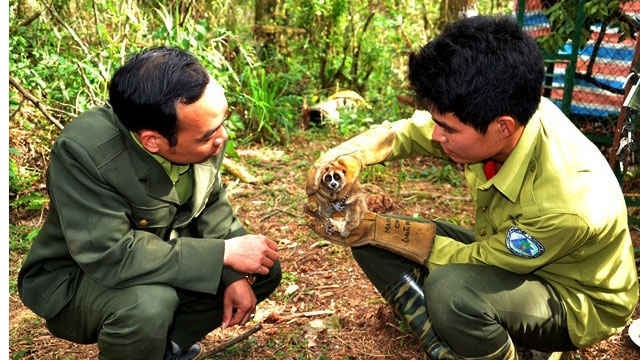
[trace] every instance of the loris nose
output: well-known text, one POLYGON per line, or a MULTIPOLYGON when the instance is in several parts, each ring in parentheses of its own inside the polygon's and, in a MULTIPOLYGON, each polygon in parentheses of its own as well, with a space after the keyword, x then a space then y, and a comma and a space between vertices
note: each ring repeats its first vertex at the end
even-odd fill
POLYGON ((327 186, 331 189, 334 190, 338 188, 340 184, 341 183, 334 181, 330 181, 332 182, 329 182, 327 186))

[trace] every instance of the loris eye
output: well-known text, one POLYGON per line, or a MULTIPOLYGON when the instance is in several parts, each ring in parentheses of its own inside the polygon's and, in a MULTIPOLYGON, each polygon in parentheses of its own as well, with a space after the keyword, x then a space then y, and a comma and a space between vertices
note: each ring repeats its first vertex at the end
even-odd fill
POLYGON ((331 182, 333 178, 332 175, 333 174, 325 174, 323 178, 323 182, 327 183, 331 182))
POLYGON ((333 180, 337 181, 341 181, 342 177, 339 173, 335 173, 334 175, 333 173, 333 180))

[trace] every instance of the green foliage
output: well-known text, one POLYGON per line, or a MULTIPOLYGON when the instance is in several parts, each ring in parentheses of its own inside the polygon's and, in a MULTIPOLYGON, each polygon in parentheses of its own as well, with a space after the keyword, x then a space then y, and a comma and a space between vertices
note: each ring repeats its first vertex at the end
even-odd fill
POLYGON ((282 281, 281 279, 282 284, 286 285, 295 284, 298 280, 296 274, 288 271, 283 271, 282 274, 282 281))
POLYGON ((363 112, 359 111, 356 107, 351 109, 347 109, 340 113, 340 119, 337 125, 339 131, 342 136, 346 137, 350 137, 367 129, 374 121, 371 117, 363 116, 363 112))
MULTIPOLYGON (((259 44, 252 31, 252 3, 237 3, 230 7, 225 1, 125 2, 110 0, 87 2, 79 0, 44 2, 32 2, 9 0, 11 38, 9 48, 11 75, 34 94, 64 124, 80 112, 105 102, 109 77, 130 55, 148 47, 161 45, 181 47, 195 54, 226 89, 230 102, 228 127, 232 127, 231 138, 270 143, 288 143, 291 133, 297 131, 302 100, 315 95, 327 96, 335 89, 351 88, 362 94, 375 109, 384 109, 384 118, 361 116, 347 118, 340 130, 344 134, 355 132, 370 122, 398 118, 408 111, 394 99, 399 92, 407 92, 405 81, 406 54, 432 36, 430 25, 437 14, 437 5, 407 4, 392 1, 312 0, 278 2, 272 22, 285 29, 301 30, 291 35, 287 32, 273 36, 276 46, 270 57, 261 62, 256 55, 259 44)), ((486 7, 502 3, 483 0, 480 5, 486 7)))
POLYGON ((245 121, 244 127, 248 130, 249 136, 246 140, 256 140, 271 143, 288 143, 289 135, 295 127, 297 118, 299 115, 296 109, 300 108, 301 102, 299 96, 289 92, 291 80, 288 76, 271 73, 262 68, 255 68, 247 67, 241 76, 242 87, 247 92, 238 94, 240 102, 245 110, 242 115, 245 121))
POLYGON ((304 359, 320 359, 324 358, 324 354, 319 357, 311 357, 307 355, 308 351, 307 342, 304 335, 304 330, 302 327, 296 331, 293 329, 280 329, 276 336, 273 336, 267 339, 266 346, 271 349, 273 349, 273 355, 268 358, 271 359, 286 359, 290 360, 297 359, 303 360, 304 359))
POLYGON ((21 208, 25 210, 33 210, 31 211, 39 210, 49 202, 48 198, 40 192, 34 191, 35 192, 30 192, 23 196, 17 198, 9 203, 10 208, 21 208))
MULTIPOLYGON (((307 53, 306 57, 289 59, 290 62, 304 61, 308 70, 314 77, 318 83, 316 90, 320 92, 328 92, 336 88, 349 88, 362 93, 371 88, 377 88, 379 84, 372 84, 369 79, 377 77, 376 82, 397 75, 389 71, 392 60, 396 57, 397 46, 405 46, 398 39, 398 22, 393 10, 381 5, 377 6, 369 3, 340 0, 326 1, 304 0, 297 6, 289 3, 288 17, 280 21, 292 27, 308 29, 305 37, 291 41, 288 45, 302 53, 307 53), (383 41, 392 36, 396 41, 383 41)), ((403 80, 396 78, 394 82, 400 84, 403 80)))
POLYGON ((457 187, 461 186, 463 182, 463 176, 460 172, 454 165, 450 164, 445 164, 447 165, 439 166, 431 165, 431 167, 425 169, 413 177, 421 178, 425 178, 434 183, 439 184, 447 183, 457 187))
POLYGON ((11 358, 15 360, 17 359, 21 359, 25 357, 27 355, 28 351, 26 350, 19 350, 13 353, 11 358))
POLYGON ((10 250, 19 254, 26 254, 30 247, 32 242, 39 233, 39 228, 31 226, 23 225, 17 225, 9 224, 9 240, 10 250))
MULTIPOLYGON (((40 176, 39 171, 20 166, 18 164, 12 156, 9 156, 9 190, 11 199, 9 203, 9 208, 18 208, 26 210, 40 210, 48 201, 47 197, 40 192, 31 190, 40 176)), ((19 151, 13 148, 9 148, 10 155, 15 156, 19 155, 19 151)))
MULTIPOLYGON (((9 159, 9 191, 12 193, 16 193, 20 192, 29 187, 32 183, 38 177, 34 177, 32 173, 25 169, 19 167, 14 159, 10 156, 9 159)), ((10 155, 20 155, 20 152, 14 148, 9 148, 10 155)))
POLYGON ((235 359, 248 357, 251 353, 253 347, 256 346, 256 342, 255 338, 249 338, 249 339, 225 349, 221 352, 216 354, 216 359, 235 359))
POLYGON ((377 164, 363 168, 360 176, 361 182, 366 183, 375 183, 379 179, 384 176, 385 172, 385 166, 381 164, 377 164))

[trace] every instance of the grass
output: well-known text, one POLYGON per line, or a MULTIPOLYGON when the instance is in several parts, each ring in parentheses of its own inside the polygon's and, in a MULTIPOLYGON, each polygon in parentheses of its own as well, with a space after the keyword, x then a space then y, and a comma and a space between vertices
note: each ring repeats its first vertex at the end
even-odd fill
POLYGON ((25 255, 30 248, 33 240, 38 235, 40 228, 39 226, 35 226, 20 224, 9 224, 9 247, 10 251, 14 252, 20 255, 25 255))

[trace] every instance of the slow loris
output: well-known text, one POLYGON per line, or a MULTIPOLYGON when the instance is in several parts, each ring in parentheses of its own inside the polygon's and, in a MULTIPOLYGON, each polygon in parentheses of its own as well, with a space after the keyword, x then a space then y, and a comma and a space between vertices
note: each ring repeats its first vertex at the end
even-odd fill
POLYGON ((366 194, 362 191, 358 179, 351 177, 359 172, 352 170, 362 165, 358 159, 348 156, 343 156, 325 165, 318 172, 314 167, 309 171, 307 177, 307 189, 308 201, 305 206, 305 210, 318 218, 327 220, 328 225, 326 230, 331 233, 335 231, 343 237, 347 237, 360 223, 361 215, 367 211, 366 194), (309 184, 315 184, 317 189, 312 188, 309 184))

